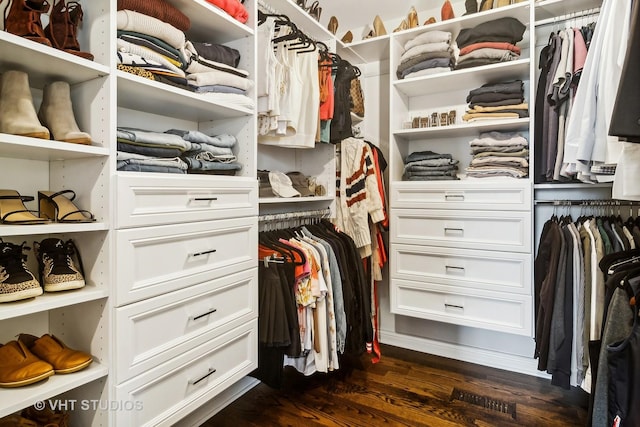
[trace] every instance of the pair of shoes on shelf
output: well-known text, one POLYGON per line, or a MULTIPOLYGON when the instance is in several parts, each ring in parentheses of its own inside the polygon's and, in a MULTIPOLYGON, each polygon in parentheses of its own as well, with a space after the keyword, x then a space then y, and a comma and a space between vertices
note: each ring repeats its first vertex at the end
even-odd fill
POLYGON ((69 427, 69 411, 51 407, 51 403, 45 401, 44 407, 36 406, 34 405, 25 409, 21 412, 21 416, 25 419, 31 422, 35 422, 37 426, 54 427, 69 427))
POLYGON ((57 81, 44 86, 42 103, 37 114, 34 106, 30 88, 28 75, 24 72, 15 70, 4 72, 0 80, 0 133, 48 139, 52 136, 54 140, 82 144, 91 144, 91 137, 88 133, 80 131, 76 122, 72 106, 69 83, 62 81, 57 81))
POLYGON ((379 15, 376 15, 373 22, 373 27, 366 25, 364 29, 362 38, 363 40, 380 36, 386 35, 387 33, 382 20, 379 15))
POLYGON ((74 190, 62 190, 57 192, 47 191, 38 191, 38 196, 39 210, 37 211, 27 209, 24 203, 35 199, 30 196, 22 196, 15 190, 0 189, 0 224, 40 224, 52 221, 59 222, 70 222, 74 223, 83 222, 94 222, 96 217, 89 211, 78 208, 73 202, 76 196, 74 190))
POLYGON ((400 24, 394 31, 395 32, 402 31, 408 29, 414 28, 419 26, 419 21, 417 12, 414 6, 411 6, 407 18, 402 20, 400 24))
POLYGON ((72 349, 68 347, 58 338, 49 334, 44 334, 39 338, 29 334, 20 334, 17 339, 0 346, 0 387, 13 388, 32 384, 46 379, 55 374, 67 374, 79 371, 89 366, 93 360, 91 355, 82 351, 72 349))
POLYGON ((56 292, 68 290, 79 289, 86 285, 81 257, 75 243, 70 239, 65 242, 57 238, 47 238, 39 242, 34 242, 34 251, 38 264, 40 282, 36 279, 34 274, 29 270, 26 263, 27 259, 25 252, 30 249, 25 242, 19 245, 0 240, 0 297, 0 302, 10 302, 33 298, 43 294, 43 290, 47 292, 56 292))
POLYGON ((3 24, 5 31, 67 52, 89 60, 93 60, 93 54, 81 51, 77 38, 78 28, 83 17, 83 12, 81 6, 77 1, 53 0, 54 4, 51 9, 48 0, 5 0, 9 3, 6 7, 3 24), (49 15, 49 23, 44 29, 40 18, 43 13, 49 15))

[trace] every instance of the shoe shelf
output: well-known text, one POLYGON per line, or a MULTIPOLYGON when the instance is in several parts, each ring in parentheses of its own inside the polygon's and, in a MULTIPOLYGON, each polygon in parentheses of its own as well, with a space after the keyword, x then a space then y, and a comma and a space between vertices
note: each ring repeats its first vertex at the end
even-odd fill
POLYGON ((406 129, 394 131, 393 134, 398 141, 407 141, 426 140, 431 138, 476 137, 480 132, 491 131, 527 131, 529 128, 530 118, 519 118, 517 119, 493 120, 488 120, 444 126, 406 129))
POLYGON ((65 142, 26 137, 16 135, 0 133, 0 157, 27 159, 34 160, 53 161, 85 158, 92 157, 105 157, 109 155, 109 148, 90 145, 76 144, 65 142))
POLYGON ((600 7, 603 1, 604 0, 546 0, 535 2, 535 17, 536 21, 547 19, 552 19, 559 16, 568 15, 573 13, 586 11, 590 9, 595 9, 600 7))
POLYGON ((80 223, 76 224, 70 223, 57 223, 30 225, 0 225, 0 236, 4 237, 15 236, 34 235, 32 236, 40 235, 64 233, 83 233, 99 231, 106 231, 110 228, 108 224, 100 222, 95 222, 91 223, 80 223))
POLYGON ((209 40, 216 40, 216 43, 225 43, 245 37, 253 36, 254 30, 247 25, 253 21, 251 15, 246 25, 240 22, 219 8, 204 0, 167 0, 183 13, 188 16, 191 22, 191 27, 186 33, 188 39, 200 41, 209 40))
POLYGON ((0 58, 0 68, 4 70, 17 69, 27 71, 29 75, 31 86, 43 87, 45 83, 55 80, 64 80, 71 85, 106 76, 110 73, 109 67, 77 56, 24 38, 4 31, 0 31, 0 50, 2 54, 0 58), (29 57, 28 62, 21 62, 20 58, 29 57))
POLYGON ((248 116, 253 114, 252 109, 223 103, 213 100, 206 94, 192 93, 183 89, 154 81, 122 71, 117 72, 118 80, 117 84, 118 90, 118 107, 141 111, 178 119, 201 121, 248 116))
POLYGON ((526 58, 513 61, 499 63, 465 69, 457 70, 445 73, 413 78, 398 80, 394 81, 393 85, 398 92, 411 97, 456 91, 463 87, 467 87, 471 89, 482 86, 487 83, 520 79, 521 80, 529 80, 530 64, 530 59, 526 58))
POLYGON ((3 303, 0 312, 0 321, 20 316, 28 315, 68 306, 101 299, 106 298, 109 292, 105 289, 88 284, 84 287, 77 290, 61 292, 46 292, 32 299, 3 303))
POLYGON ((358 41, 354 41, 351 43, 344 43, 339 39, 335 40, 339 48, 340 48, 338 53, 341 57, 354 63, 365 63, 381 61, 389 58, 389 46, 391 36, 387 34, 382 36, 373 37, 368 39, 358 41))
MULTIPOLYGON (((108 376, 108 367, 94 360, 89 366, 81 371, 64 375, 55 374, 46 380, 32 385, 15 388, 0 389, 0 401, 2 404, 0 407, 0 417, 8 415, 38 402, 50 399, 55 400, 56 396, 104 377, 108 376)), ((100 398, 96 396, 85 396, 84 398, 91 400, 100 398)), ((81 402, 77 401, 75 405, 79 406, 81 402)), ((59 400, 64 403, 64 399, 59 400)), ((106 404, 103 400, 102 405, 106 404)))

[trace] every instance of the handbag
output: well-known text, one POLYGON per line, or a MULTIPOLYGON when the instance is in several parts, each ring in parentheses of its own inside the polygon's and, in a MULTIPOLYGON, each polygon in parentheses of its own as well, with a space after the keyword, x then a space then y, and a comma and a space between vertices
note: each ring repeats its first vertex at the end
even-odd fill
POLYGON ((360 81, 357 77, 351 80, 350 90, 351 106, 351 111, 355 114, 360 117, 364 117, 365 112, 364 105, 364 96, 362 90, 360 81))

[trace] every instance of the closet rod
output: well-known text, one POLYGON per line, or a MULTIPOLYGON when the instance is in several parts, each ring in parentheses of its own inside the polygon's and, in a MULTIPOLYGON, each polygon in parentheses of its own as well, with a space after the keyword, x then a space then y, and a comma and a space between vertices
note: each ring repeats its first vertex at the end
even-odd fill
POLYGON ((535 200, 533 204, 540 205, 567 206, 591 206, 595 207, 602 206, 640 206, 640 201, 614 200, 590 199, 583 200, 535 200))
POLYGON ((326 218, 330 217, 331 213, 331 209, 322 209, 320 210, 298 211, 275 214, 270 214, 258 216, 258 221, 263 222, 282 221, 297 218, 326 218))
POLYGON ((587 16, 596 15, 600 13, 600 7, 595 7, 597 8, 593 8, 571 13, 541 20, 534 23, 535 26, 542 26, 552 24, 556 24, 561 22, 583 17, 587 16))
MULTIPOLYGON (((278 10, 271 5, 262 0, 258 0, 258 9, 266 13, 271 14, 288 16, 287 14, 282 12, 283 11, 278 10)), ((304 33, 304 34, 315 42, 318 42, 317 37, 311 36, 309 32, 305 31, 299 22, 298 23, 294 22, 297 28, 304 33)), ((293 22, 293 19, 290 20, 293 22)))

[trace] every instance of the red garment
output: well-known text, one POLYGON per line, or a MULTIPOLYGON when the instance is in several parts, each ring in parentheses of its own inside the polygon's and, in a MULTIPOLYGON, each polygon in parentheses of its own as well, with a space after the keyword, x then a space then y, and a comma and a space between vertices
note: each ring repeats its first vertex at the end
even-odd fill
POLYGON ((334 92, 333 81, 331 75, 331 61, 330 60, 319 63, 319 76, 321 96, 321 101, 319 109, 319 120, 328 120, 333 118, 334 108, 334 92))
POLYGON ((205 0, 208 2, 220 8, 226 12, 235 19, 244 24, 248 21, 249 15, 246 9, 242 3, 238 0, 205 0))
POLYGON ((459 55, 464 55, 481 48, 493 48, 498 49, 509 50, 517 54, 521 54, 521 48, 515 45, 505 42, 479 42, 464 47, 460 50, 459 55))

